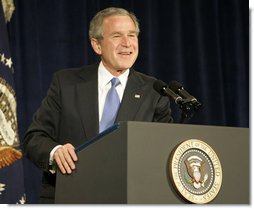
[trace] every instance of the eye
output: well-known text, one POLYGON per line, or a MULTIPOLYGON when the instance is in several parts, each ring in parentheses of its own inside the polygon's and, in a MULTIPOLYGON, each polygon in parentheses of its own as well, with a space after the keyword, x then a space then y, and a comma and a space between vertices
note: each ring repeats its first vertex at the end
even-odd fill
POLYGON ((135 33, 128 34, 129 37, 133 38, 137 37, 136 33, 135 33))
POLYGON ((120 36, 120 34, 115 34, 111 37, 115 38, 119 38, 120 36))

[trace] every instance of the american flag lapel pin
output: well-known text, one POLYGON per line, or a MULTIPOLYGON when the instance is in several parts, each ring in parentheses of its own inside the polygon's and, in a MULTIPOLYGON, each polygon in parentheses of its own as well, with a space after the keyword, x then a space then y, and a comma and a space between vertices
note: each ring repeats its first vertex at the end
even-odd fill
POLYGON ((134 97, 138 99, 140 98, 140 94, 135 94, 134 97))

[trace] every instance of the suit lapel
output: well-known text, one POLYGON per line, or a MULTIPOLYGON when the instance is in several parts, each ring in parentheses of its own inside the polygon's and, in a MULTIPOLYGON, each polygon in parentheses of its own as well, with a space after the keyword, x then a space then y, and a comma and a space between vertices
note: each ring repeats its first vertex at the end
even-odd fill
POLYGON ((93 137, 97 134, 98 134, 98 100, 98 84, 97 73, 98 65, 97 67, 93 67, 93 69, 85 70, 85 72, 82 72, 81 77, 83 78, 83 82, 79 83, 76 85, 77 93, 77 101, 83 126, 85 130, 85 133, 88 139, 92 138, 93 137))
POLYGON ((134 70, 131 70, 125 90, 121 104, 119 110, 116 120, 118 122, 123 121, 134 120, 137 112, 138 111, 143 100, 145 91, 144 90, 144 84, 137 74, 134 70))
MULTIPOLYGON (((78 109, 79 109, 82 122, 85 132, 87 138, 89 139, 93 137, 98 134, 99 128, 98 98, 98 65, 94 65, 89 69, 84 69, 81 74, 82 81, 76 85, 77 93, 77 99, 78 109)), ((117 122, 124 121, 128 121, 135 120, 135 117, 143 101, 145 94, 145 84, 138 74, 133 70, 131 70, 126 86, 122 101, 119 110, 116 120, 117 122)))

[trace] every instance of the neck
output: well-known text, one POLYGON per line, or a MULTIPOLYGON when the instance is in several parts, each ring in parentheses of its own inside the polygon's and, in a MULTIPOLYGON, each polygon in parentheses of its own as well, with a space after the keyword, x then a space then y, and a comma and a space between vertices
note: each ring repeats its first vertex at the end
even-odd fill
POLYGON ((127 69, 123 70, 108 70, 113 76, 117 77, 121 75, 125 72, 126 72, 127 69))

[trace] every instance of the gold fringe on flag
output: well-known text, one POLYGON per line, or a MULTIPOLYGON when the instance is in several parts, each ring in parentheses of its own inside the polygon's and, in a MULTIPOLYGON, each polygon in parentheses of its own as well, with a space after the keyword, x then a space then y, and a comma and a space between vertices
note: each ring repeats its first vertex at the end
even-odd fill
POLYGON ((6 22, 10 22, 12 15, 15 9, 15 7, 13 1, 14 0, 2 0, 2 5, 5 18, 5 22, 8 23, 6 22))

